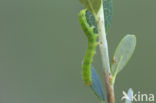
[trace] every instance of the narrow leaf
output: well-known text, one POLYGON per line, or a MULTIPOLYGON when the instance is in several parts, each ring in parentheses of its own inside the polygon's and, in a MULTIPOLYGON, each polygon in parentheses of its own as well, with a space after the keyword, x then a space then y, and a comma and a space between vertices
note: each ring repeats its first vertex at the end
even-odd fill
MULTIPOLYGON (((81 3, 89 10, 93 13, 93 14, 97 14, 101 6, 101 2, 102 4, 101 0, 80 0, 81 3)), ((94 15, 94 16, 95 16, 96 15, 94 15)))
POLYGON ((133 91, 131 88, 129 89, 127 94, 128 94, 129 99, 126 100, 125 103, 132 103, 133 91))
POLYGON ((98 75, 96 71, 93 67, 93 65, 91 69, 92 71, 92 83, 91 87, 93 91, 98 98, 103 101, 105 100, 104 93, 104 91, 101 83, 98 75))
POLYGON ((98 33, 97 25, 94 17, 92 13, 88 10, 86 12, 86 16, 85 14, 87 22, 88 23, 90 27, 94 27, 94 33, 98 33))
POLYGON ((117 74, 118 73, 122 70, 127 63, 131 57, 135 49, 136 43, 136 37, 133 35, 126 35, 121 41, 117 47, 113 58, 114 58, 113 62, 114 61, 111 66, 111 70, 113 75, 116 76, 117 74))
POLYGON ((103 0, 104 16, 105 22, 105 27, 107 35, 108 34, 111 26, 112 18, 113 13, 112 0, 103 0))

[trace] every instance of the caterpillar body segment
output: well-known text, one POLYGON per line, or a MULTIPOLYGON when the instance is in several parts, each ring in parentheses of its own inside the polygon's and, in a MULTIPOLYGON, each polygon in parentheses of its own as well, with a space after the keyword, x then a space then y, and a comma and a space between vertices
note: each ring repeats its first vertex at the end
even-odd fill
POLYGON ((86 16, 86 12, 87 10, 85 9, 83 10, 81 10, 79 14, 79 20, 82 28, 88 40, 88 47, 86 51, 86 54, 83 61, 83 67, 82 65, 83 70, 82 73, 83 79, 85 83, 87 86, 91 86, 92 85, 91 72, 91 67, 93 60, 93 58, 96 52, 96 47, 98 44, 97 39, 98 35, 95 33, 94 32, 94 27, 91 27, 87 22, 86 16))

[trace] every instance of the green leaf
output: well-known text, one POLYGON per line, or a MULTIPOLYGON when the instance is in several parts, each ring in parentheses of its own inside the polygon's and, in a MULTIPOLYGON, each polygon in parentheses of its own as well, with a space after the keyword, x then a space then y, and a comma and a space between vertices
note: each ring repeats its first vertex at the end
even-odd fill
POLYGON ((94 17, 92 13, 88 10, 86 12, 86 16, 85 14, 87 22, 88 23, 90 27, 94 27, 94 33, 98 33, 97 25, 94 17))
POLYGON ((80 1, 87 9, 91 11, 94 15, 95 17, 95 13, 96 15, 101 7, 101 2, 102 4, 101 0, 80 0, 80 1))
POLYGON ((112 18, 113 13, 112 0, 103 0, 104 16, 105 20, 105 24, 106 34, 108 34, 111 26, 112 18))
POLYGON ((131 88, 129 89, 127 94, 128 94, 129 99, 126 100, 125 103, 132 103, 133 91, 131 88))
POLYGON ((92 76, 92 83, 91 88, 95 94, 100 100, 105 101, 105 99, 103 87, 100 80, 98 75, 96 71, 93 67, 92 65, 91 71, 92 73, 91 72, 92 76))
MULTIPOLYGON (((113 9, 112 4, 112 0, 103 0, 103 6, 104 12, 105 24, 106 34, 108 34, 110 30, 112 19, 113 11, 112 7, 113 9)), ((86 14, 87 21, 90 26, 94 26, 95 28, 94 30, 96 34, 97 32, 97 27, 95 19, 92 13, 88 10, 86 14)))
POLYGON ((136 43, 136 37, 133 35, 126 35, 121 41, 117 47, 113 58, 114 59, 112 64, 111 67, 111 71, 113 76, 115 77, 117 74, 118 73, 122 70, 127 63, 131 57, 135 49, 136 43))

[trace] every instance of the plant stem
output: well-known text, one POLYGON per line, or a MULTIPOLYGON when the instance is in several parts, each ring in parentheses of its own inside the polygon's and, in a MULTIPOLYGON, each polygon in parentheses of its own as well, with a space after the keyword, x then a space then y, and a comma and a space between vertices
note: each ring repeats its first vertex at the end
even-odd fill
POLYGON ((104 74, 106 87, 107 93, 107 99, 108 103, 115 103, 114 91, 114 87, 111 83, 111 79, 112 75, 111 77, 110 67, 109 58, 108 47, 106 35, 104 20, 104 16, 103 3, 102 3, 101 7, 96 17, 97 27, 98 27, 99 41, 100 42, 99 47, 101 54, 102 61, 102 65, 104 70, 104 74))
POLYGON ((107 92, 107 99, 108 103, 115 103, 115 98, 114 91, 114 87, 111 83, 111 78, 112 78, 110 74, 109 74, 105 71, 104 70, 104 75, 106 88, 107 92))
POLYGON ((98 29, 99 39, 99 43, 101 44, 99 44, 101 55, 103 68, 109 73, 110 73, 110 67, 109 58, 108 47, 106 35, 105 28, 104 20, 103 5, 102 5, 97 15, 96 20, 98 29))

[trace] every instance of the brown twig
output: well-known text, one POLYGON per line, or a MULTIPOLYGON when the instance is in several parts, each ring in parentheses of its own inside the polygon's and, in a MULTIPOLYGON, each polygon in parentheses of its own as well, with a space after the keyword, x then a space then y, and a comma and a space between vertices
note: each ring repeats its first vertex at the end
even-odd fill
POLYGON ((111 83, 111 79, 112 77, 108 72, 104 71, 104 75, 106 88, 107 94, 107 99, 108 103, 115 103, 115 100, 114 89, 113 85, 111 83))

